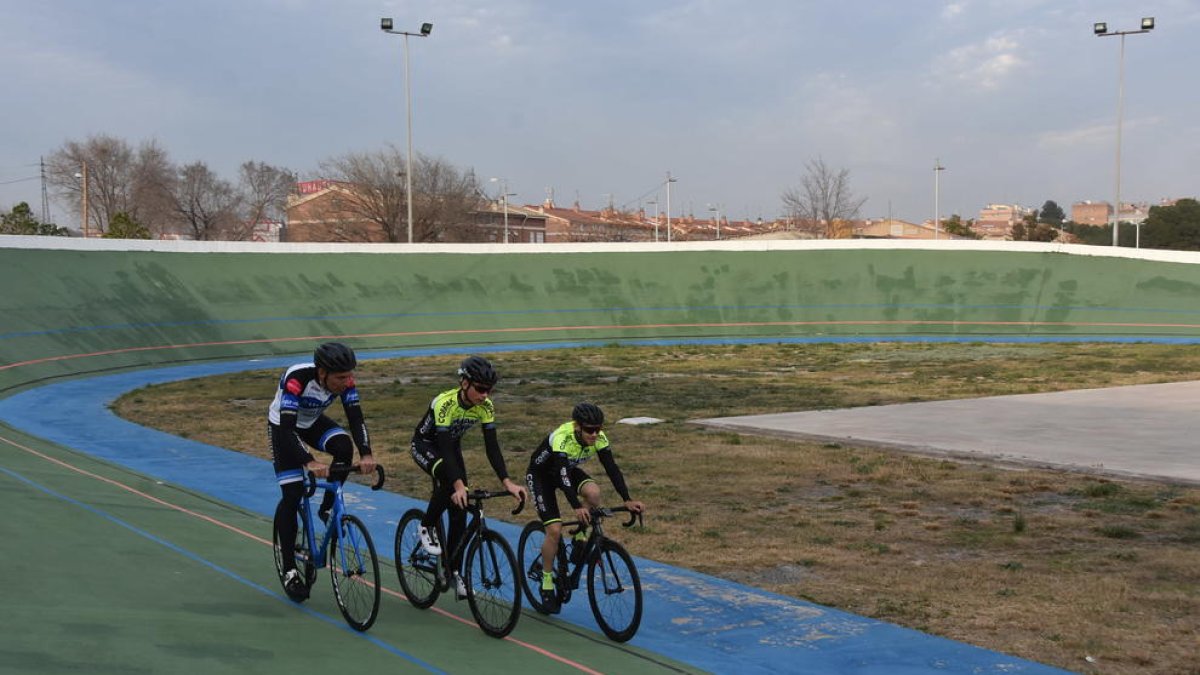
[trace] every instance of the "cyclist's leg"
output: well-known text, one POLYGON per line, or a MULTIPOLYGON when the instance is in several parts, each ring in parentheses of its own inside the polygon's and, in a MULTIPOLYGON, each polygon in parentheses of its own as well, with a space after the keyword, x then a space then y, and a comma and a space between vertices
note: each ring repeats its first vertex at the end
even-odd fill
POLYGON ((277 505, 274 516, 274 526, 278 532, 280 539, 281 563, 285 572, 295 569, 295 542, 297 535, 297 512, 304 493, 304 481, 303 467, 285 450, 283 440, 280 436, 283 432, 276 425, 268 424, 268 441, 271 449, 276 479, 281 491, 281 497, 277 505))
MULTIPOLYGON (((334 464, 349 465, 353 460, 353 443, 351 435, 330 418, 322 414, 308 430, 309 434, 316 437, 314 445, 318 448, 332 455, 334 464)), ((328 513, 332 507, 335 497, 333 491, 326 490, 319 509, 319 513, 328 513)), ((329 479, 344 483, 347 477, 348 472, 331 473, 329 479)))
MULTIPOLYGON (((583 505, 589 508, 597 508, 601 506, 601 493, 598 483, 583 470, 577 466, 571 469, 571 478, 577 487, 577 492, 583 505)), ((580 545, 580 551, 589 534, 590 528, 582 528, 573 535, 573 545, 580 545)))
POLYGON ((284 483, 284 478, 280 477, 281 498, 277 505, 274 517, 274 526, 279 535, 279 540, 281 555, 281 562, 285 572, 295 569, 295 542, 297 535, 297 513, 304 491, 304 485, 299 473, 293 472, 295 477, 288 482, 284 483))
POLYGON ((437 455, 434 444, 414 441, 410 446, 410 453, 414 461, 421 470, 431 477, 431 491, 429 501, 420 522, 422 541, 429 535, 435 548, 430 548, 423 544, 427 551, 433 553, 439 549, 444 551, 444 542, 435 542, 431 539, 436 539, 437 525, 450 502, 450 493, 444 489, 437 477, 437 471, 442 461, 437 455))
POLYGON ((542 471, 535 472, 532 467, 526 475, 526 484, 539 519, 544 527, 544 537, 542 545, 543 588, 549 590, 553 588, 552 578, 553 566, 561 534, 561 518, 557 498, 557 485, 553 477, 548 478, 542 471))

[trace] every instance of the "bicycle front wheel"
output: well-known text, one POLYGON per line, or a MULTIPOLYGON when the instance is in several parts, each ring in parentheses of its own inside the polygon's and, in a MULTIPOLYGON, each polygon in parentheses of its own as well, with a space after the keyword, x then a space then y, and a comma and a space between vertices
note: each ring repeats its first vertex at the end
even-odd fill
MULTIPOLYGON (((298 522, 294 546, 295 567, 301 574, 307 587, 311 589, 316 577, 316 567, 309 548, 308 527, 305 519, 297 511, 296 516, 298 522)), ((278 530, 273 525, 273 544, 275 564, 280 582, 289 598, 297 602, 302 602, 308 598, 307 592, 302 596, 291 594, 284 584, 284 577, 285 573, 282 549, 278 530)))
POLYGON ((618 642, 625 642, 632 638, 639 628, 642 612, 642 596, 640 580, 632 559, 623 546, 612 540, 604 539, 588 562, 588 595, 593 614, 604 633, 611 639, 618 642))
POLYGON ((467 586, 467 597, 469 606, 480 628, 491 637, 503 638, 513 630, 519 618, 521 598, 520 581, 516 576, 517 564, 510 545, 501 535, 494 531, 484 530, 469 544, 464 570, 464 580, 467 586))
MULTIPOLYGON (((424 609, 433 605, 440 591, 439 569, 440 561, 439 557, 426 553, 421 546, 419 532, 424 513, 421 509, 410 509, 402 517, 396 531, 394 547, 394 558, 399 582, 409 602, 417 608, 424 609)), ((439 526, 439 541, 444 541, 441 535, 439 526)))
POLYGON ((330 575, 337 604, 348 624, 357 631, 367 631, 377 618, 381 597, 379 565, 373 541, 362 522, 354 516, 346 514, 333 534, 328 556, 330 575))

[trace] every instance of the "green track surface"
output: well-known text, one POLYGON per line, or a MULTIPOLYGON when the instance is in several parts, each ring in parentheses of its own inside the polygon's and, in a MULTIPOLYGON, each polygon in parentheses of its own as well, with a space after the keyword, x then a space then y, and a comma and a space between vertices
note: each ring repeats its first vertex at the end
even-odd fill
POLYGON ((290 673, 346 668, 354 672, 445 672, 632 673, 696 672, 687 667, 627 645, 620 645, 526 611, 511 641, 488 638, 474 624, 465 602, 441 601, 434 610, 415 610, 401 597, 391 564, 383 565, 385 592, 379 619, 365 637, 346 628, 334 602, 327 571, 321 570, 310 601, 297 606, 281 596, 271 557, 269 522, 264 518, 0 428, 0 484, 6 503, 1 560, 7 579, 0 621, 0 673, 290 673), (547 649, 566 663, 536 650, 547 649))

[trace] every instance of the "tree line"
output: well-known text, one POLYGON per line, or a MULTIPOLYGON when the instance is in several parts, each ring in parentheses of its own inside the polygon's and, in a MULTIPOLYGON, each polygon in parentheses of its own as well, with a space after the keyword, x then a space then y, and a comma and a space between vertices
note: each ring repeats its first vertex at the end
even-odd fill
MULTIPOLYGON (((69 139, 46 159, 46 181, 57 202, 86 218, 88 231, 110 238, 173 238, 238 241, 251 239, 258 224, 285 221, 289 196, 293 195, 299 178, 295 171, 252 159, 241 164, 235 180, 223 178, 202 161, 175 165, 161 146, 151 139, 135 146, 122 138, 100 133, 81 141, 69 139)), ((381 226, 389 241, 407 241, 406 159, 394 146, 375 151, 346 153, 319 162, 320 178, 354 186, 343 206, 358 218, 381 226)), ((438 241, 471 219, 470 214, 485 193, 473 171, 460 169, 444 159, 417 154, 413 164, 413 199, 414 241, 438 241)), ((24 201, 7 214, 0 214, 0 233, 68 236, 70 229, 37 221, 24 201)))

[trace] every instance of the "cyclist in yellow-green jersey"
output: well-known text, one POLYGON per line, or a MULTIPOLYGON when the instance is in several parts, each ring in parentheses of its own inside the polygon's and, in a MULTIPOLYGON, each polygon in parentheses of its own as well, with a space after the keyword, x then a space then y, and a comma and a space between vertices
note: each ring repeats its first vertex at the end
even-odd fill
MULTIPOLYGON (((478 356, 470 356, 458 368, 459 386, 441 393, 435 397, 414 432, 411 445, 411 455, 420 468, 433 478, 434 486, 419 532, 423 548, 432 555, 453 554, 466 529, 467 477, 460 440, 476 424, 482 429, 486 454, 491 466, 507 491, 518 499, 525 500, 525 488, 510 479, 497 437, 494 406, 489 396, 499 377, 488 359, 478 356), (445 542, 438 542, 435 525, 449 508, 449 526, 445 542)), ((466 596, 465 587, 455 574, 456 592, 460 599, 466 596)), ((461 569, 461 560, 451 560, 451 569, 461 569)))
MULTIPOLYGON (((553 584, 552 564, 560 541, 562 524, 555 492, 561 491, 572 507, 578 520, 586 524, 590 522, 590 509, 601 506, 600 487, 579 465, 593 456, 597 457, 617 492, 631 512, 639 513, 644 510, 644 504, 631 498, 623 476, 614 458, 607 435, 603 432, 604 414, 600 407, 584 401, 573 408, 572 420, 555 428, 541 443, 531 457, 526 476, 526 483, 546 532, 542 550, 543 572, 541 596, 548 613, 558 613, 559 603, 553 584)), ((586 538, 586 530, 575 536, 586 538)))

